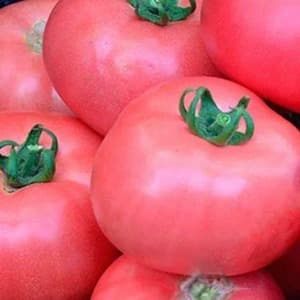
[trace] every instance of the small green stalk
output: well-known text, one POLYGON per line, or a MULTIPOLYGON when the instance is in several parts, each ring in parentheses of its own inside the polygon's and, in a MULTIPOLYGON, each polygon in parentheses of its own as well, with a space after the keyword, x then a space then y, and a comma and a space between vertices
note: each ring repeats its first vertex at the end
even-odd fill
POLYGON ((254 133, 254 123, 252 118, 246 110, 250 100, 248 97, 244 96, 232 110, 228 112, 224 112, 219 109, 213 99, 209 90, 203 87, 200 87, 196 89, 186 89, 181 96, 179 104, 179 110, 181 115, 187 124, 189 128, 193 133, 209 142, 218 146, 235 145, 239 145, 245 143, 250 140, 254 133), (190 104, 187 110, 184 103, 186 96, 191 93, 195 93, 194 98, 190 104), (245 132, 238 131, 238 127, 241 119, 244 119, 246 128, 245 132))
POLYGON ((233 287, 231 283, 228 279, 224 277, 208 276, 193 276, 182 283, 178 297, 175 299, 182 300, 223 300, 227 299, 231 295, 233 291, 233 287))
POLYGON ((42 53, 43 43, 43 38, 44 32, 46 25, 46 21, 42 20, 41 20, 37 22, 33 25, 33 26, 25 35, 25 41, 31 51, 37 54, 41 54, 42 53))
POLYGON ((178 5, 178 0, 127 0, 131 6, 135 9, 135 13, 142 19, 146 20, 158 25, 164 26, 171 22, 179 21, 184 20, 194 12, 196 8, 196 0, 189 0, 191 6, 183 7, 178 5))
POLYGON ((0 169, 5 175, 6 184, 11 188, 20 188, 34 183, 51 181, 55 172, 55 159, 58 149, 58 142, 56 137, 53 132, 45 128, 41 125, 37 124, 30 131, 24 143, 20 145, 14 141, 6 140, 0 142, 0 149, 8 146, 12 148, 8 156, 0 154, 0 169), (51 146, 49 150, 38 144, 43 132, 47 134, 51 139, 51 146))

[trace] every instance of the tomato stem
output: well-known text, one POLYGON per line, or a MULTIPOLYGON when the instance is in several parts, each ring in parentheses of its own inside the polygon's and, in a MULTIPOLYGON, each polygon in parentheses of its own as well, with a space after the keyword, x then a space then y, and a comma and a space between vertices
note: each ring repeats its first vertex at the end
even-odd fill
POLYGON ((178 5, 178 0, 128 0, 129 4, 134 7, 136 13, 139 17, 143 19, 151 22, 158 25, 164 26, 168 24, 169 22, 180 21, 185 19, 195 11, 196 7, 196 0, 189 0, 191 6, 183 7, 178 5))
POLYGON ((231 295, 233 291, 233 287, 231 283, 227 278, 223 277, 207 276, 209 277, 199 276, 193 276, 182 283, 180 290, 179 299, 198 300, 223 300, 227 299, 231 295))
POLYGON ((31 29, 31 30, 26 33, 25 38, 26 43, 31 51, 36 53, 38 54, 42 54, 43 40, 44 31, 46 26, 46 22, 43 20, 39 20, 41 21, 36 22, 31 29))
POLYGON ((235 145, 239 145, 248 141, 254 135, 254 123, 252 118, 246 110, 250 100, 250 97, 245 96, 239 101, 237 105, 228 112, 224 112, 219 109, 213 99, 209 90, 203 86, 196 89, 186 89, 181 96, 179 104, 179 110, 181 115, 193 133, 209 142, 218 146, 235 145), (196 93, 187 110, 184 103, 186 96, 191 93, 196 93), (237 130, 241 119, 244 119, 246 128, 244 133, 237 130))
POLYGON ((5 176, 6 183, 9 187, 18 188, 26 186, 34 183, 51 181, 55 172, 55 159, 58 149, 58 142, 56 137, 53 132, 45 128, 41 125, 37 123, 30 131, 24 143, 20 145, 14 141, 6 140, 0 142, 0 149, 8 146, 11 147, 9 155, 7 156, 0 154, 0 168, 5 176), (51 139, 51 146, 49 150, 39 144, 40 137, 44 131, 51 139))

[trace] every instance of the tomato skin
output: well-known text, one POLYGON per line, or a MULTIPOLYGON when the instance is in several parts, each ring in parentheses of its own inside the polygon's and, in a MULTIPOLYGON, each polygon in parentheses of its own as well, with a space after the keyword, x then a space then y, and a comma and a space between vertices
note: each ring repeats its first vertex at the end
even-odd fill
MULTIPOLYGON (((200 34, 199 9, 185 21, 175 23, 162 27, 137 18, 132 7, 124 0, 101 1, 97 0, 86 1, 82 0, 67 1, 61 0, 51 14, 45 31, 44 56, 47 69, 55 87, 69 107, 85 122, 101 134, 105 134, 111 126, 118 115, 128 102, 150 87, 164 80, 185 75, 217 75, 218 73, 209 60, 199 39, 200 34), (63 33, 60 28, 64 28, 63 33)), ((202 1, 197 1, 199 7, 202 1)))
POLYGON ((123 255, 116 260, 112 264, 101 277, 94 290, 91 300, 110 299, 112 300, 119 299, 122 294, 122 299, 127 300, 135 299, 146 300, 154 299, 161 300, 171 300, 177 290, 180 283, 183 277, 160 272, 143 266, 138 264, 132 259, 123 255))
POLYGON ((300 112, 300 91, 299 87, 300 67, 299 47, 300 27, 300 2, 296 0, 277 0, 273 1, 263 0, 246 1, 242 0, 233 1, 229 0, 204 0, 201 21, 201 28, 205 45, 209 55, 220 71, 233 80, 246 86, 263 97, 293 111, 300 112))
POLYGON ((0 10, 0 42, 1 46, 0 65, 1 65, 0 72, 0 111, 40 111, 47 112, 54 111, 61 112, 65 114, 72 114, 65 104, 56 93, 45 69, 41 53, 34 52, 27 44, 25 36, 37 22, 46 21, 50 12, 56 3, 56 0, 28 0, 10 5, 0 10))
MULTIPOLYGON (((138 264, 132 259, 125 256, 121 256, 105 272, 98 282, 92 296, 91 300, 97 300, 108 299, 115 300, 120 299, 121 294, 123 300, 133 300, 137 299, 142 300, 178 300, 182 298, 176 298, 180 292, 180 286, 186 278, 184 277, 160 272, 143 266, 138 264)), ((280 300, 284 299, 283 295, 272 279, 270 275, 265 272, 260 271, 255 273, 229 278, 234 287, 234 291, 226 300, 280 300)))
POLYGON ((299 131, 288 122, 271 110, 256 96, 248 90, 232 82, 212 77, 190 77, 171 81, 154 88, 137 99, 127 107, 106 137, 98 150, 92 176, 91 196, 95 213, 99 224, 106 236, 125 254, 136 258, 140 263, 164 271, 181 274, 215 274, 234 275, 252 271, 267 265, 286 250, 299 237, 300 221, 299 184, 300 148, 299 131), (256 125, 255 134, 249 142, 241 146, 216 147, 191 133, 179 115, 178 108, 179 98, 185 88, 204 86, 210 89, 219 106, 225 109, 235 106, 238 100, 246 94, 252 98, 249 109, 256 125), (106 170, 112 170, 109 177, 106 170))
MULTIPOLYGON (((56 299, 60 300, 71 299, 88 299, 99 277, 108 266, 117 257, 118 252, 103 235, 96 222, 92 209, 88 190, 93 159, 101 140, 99 136, 75 118, 54 114, 50 115, 38 113, 0 113, 0 140, 11 139, 22 142, 33 125, 39 123, 53 131, 58 136, 59 146, 56 163, 57 170, 52 182, 39 184, 33 184, 9 194, 4 192, 1 179, 0 206, 0 298, 7 300, 23 299, 28 300, 56 299)), ((42 139, 42 144, 49 144, 48 137, 42 139)))

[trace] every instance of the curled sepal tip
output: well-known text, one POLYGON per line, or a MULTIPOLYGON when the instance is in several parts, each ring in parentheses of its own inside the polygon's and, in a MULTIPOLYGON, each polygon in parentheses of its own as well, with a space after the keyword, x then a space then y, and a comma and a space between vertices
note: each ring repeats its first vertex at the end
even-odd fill
POLYGON ((24 143, 20 145, 14 141, 9 140, 1 141, 0 144, 0 149, 7 147, 11 147, 9 155, 0 155, 0 170, 4 173, 6 184, 11 188, 20 188, 31 184, 51 181, 55 172, 55 160, 58 149, 58 143, 57 138, 53 132, 39 124, 36 124, 30 131, 24 143), (49 136, 51 140, 51 144, 50 148, 45 148, 38 143, 43 132, 49 136))
POLYGON ((151 22, 158 25, 164 26, 171 22, 179 21, 184 20, 195 11, 196 7, 196 0, 189 0, 190 5, 187 7, 183 7, 178 5, 178 0, 127 0, 132 7, 133 5, 135 12, 139 17, 143 19, 151 22))
POLYGON ((211 143, 219 146, 234 145, 239 145, 248 141, 254 135, 254 123, 252 118, 247 111, 247 109, 250 99, 249 97, 245 96, 239 101, 237 105, 228 112, 224 112, 219 109, 213 99, 209 90, 203 86, 196 89, 186 89, 181 96, 179 104, 179 110, 181 115, 192 132, 211 143), (186 107, 184 102, 186 97, 189 93, 194 93, 194 97, 190 104, 188 110, 186 107), (238 130, 241 119, 244 119, 245 123, 245 131, 243 132, 238 130))

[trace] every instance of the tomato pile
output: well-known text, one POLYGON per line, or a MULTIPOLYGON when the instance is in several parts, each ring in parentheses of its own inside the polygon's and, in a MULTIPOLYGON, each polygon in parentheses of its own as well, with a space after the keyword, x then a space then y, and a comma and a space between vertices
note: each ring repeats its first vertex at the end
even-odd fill
POLYGON ((220 300, 300 300, 300 57, 298 53, 300 42, 300 2, 293 0, 139 0, 32 0, 14 1, 0 0, 0 23, 0 228, 0 299, 7 300, 220 300))

